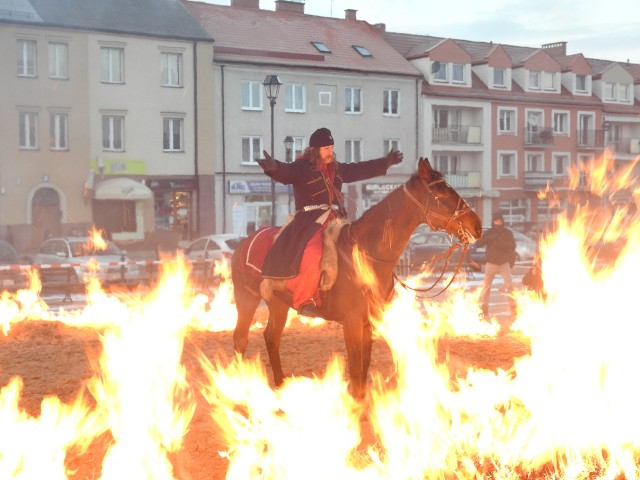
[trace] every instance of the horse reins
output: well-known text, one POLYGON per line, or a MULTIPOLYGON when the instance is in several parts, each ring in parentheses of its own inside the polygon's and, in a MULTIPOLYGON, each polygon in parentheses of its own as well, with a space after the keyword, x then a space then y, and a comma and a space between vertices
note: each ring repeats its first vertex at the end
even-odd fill
MULTIPOLYGON (((460 195, 453 215, 447 217, 436 212, 429 211, 429 197, 424 205, 410 192, 405 184, 403 190, 407 197, 417 205, 422 211, 429 227, 433 231, 437 231, 442 230, 446 232, 448 225, 472 209, 460 195), (430 217, 440 218, 446 221, 445 227, 441 229, 435 228, 430 217)), ((450 261, 454 250, 458 248, 462 245, 462 252, 457 266, 447 285, 442 290, 431 297, 432 298, 439 295, 448 289, 451 285, 459 272, 468 249, 468 242, 460 243, 460 242, 451 246, 447 251, 428 262, 423 262, 422 265, 435 262, 446 256, 447 259, 440 275, 428 288, 421 289, 412 287, 401 280, 395 272, 393 274, 394 279, 404 288, 417 292, 425 293, 431 291, 440 281, 443 277, 450 261)), ((427 191, 432 192, 432 186, 439 183, 446 183, 445 179, 439 179, 427 184, 424 180, 420 179, 427 191)), ((468 239, 467 233, 460 227, 457 232, 461 238, 468 239)), ((441 207, 442 205, 438 195, 433 194, 432 196, 441 207)))

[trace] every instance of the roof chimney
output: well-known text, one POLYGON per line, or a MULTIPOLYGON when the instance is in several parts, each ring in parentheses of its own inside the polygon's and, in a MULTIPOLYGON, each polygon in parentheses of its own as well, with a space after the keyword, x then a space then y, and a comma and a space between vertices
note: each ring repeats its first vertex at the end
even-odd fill
POLYGON ((384 23, 377 23, 373 25, 373 27, 384 33, 385 31, 386 33, 386 24, 384 23))
POLYGON ((355 9, 346 9, 345 12, 345 19, 350 20, 357 20, 357 14, 356 16, 357 10, 355 9))
POLYGON ((566 47, 567 41, 563 42, 558 42, 546 44, 542 45, 542 49, 546 51, 549 54, 554 57, 562 56, 566 56, 566 47))
POLYGON ((259 9, 259 0, 231 0, 231 2, 230 6, 233 7, 240 8, 244 8, 259 9))
POLYGON ((300 2, 301 1, 287 0, 276 0, 275 5, 276 3, 276 12, 284 12, 304 14, 304 8, 305 6, 304 1, 300 2))

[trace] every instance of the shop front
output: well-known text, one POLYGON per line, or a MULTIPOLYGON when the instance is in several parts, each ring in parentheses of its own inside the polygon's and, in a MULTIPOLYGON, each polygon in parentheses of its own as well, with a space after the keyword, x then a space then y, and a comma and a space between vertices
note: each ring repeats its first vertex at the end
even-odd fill
POLYGON ((270 226, 272 207, 275 202, 276 214, 276 225, 282 225, 286 220, 287 216, 290 212, 288 202, 291 206, 291 213, 295 207, 293 203, 292 190, 289 186, 275 183, 275 199, 273 203, 271 193, 272 184, 270 180, 229 180, 228 185, 228 192, 232 199, 232 209, 231 214, 232 232, 241 235, 246 235, 259 227, 270 226))
POLYGON ((153 193, 155 222, 154 226, 156 233, 165 233, 173 237, 178 241, 192 239, 193 232, 196 230, 194 205, 197 182, 193 176, 189 178, 176 178, 148 179, 147 184, 153 193))

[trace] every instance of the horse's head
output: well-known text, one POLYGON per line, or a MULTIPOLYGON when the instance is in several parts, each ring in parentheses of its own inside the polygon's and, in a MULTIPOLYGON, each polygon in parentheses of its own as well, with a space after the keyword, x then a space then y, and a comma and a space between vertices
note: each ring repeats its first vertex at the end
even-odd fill
POLYGON ((462 197, 447 183, 441 173, 433 169, 428 159, 421 157, 418 162, 418 173, 419 181, 415 179, 414 188, 404 188, 407 193, 420 206, 425 218, 424 223, 428 224, 433 231, 442 230, 457 237, 463 243, 468 244, 480 238, 482 234, 482 223, 477 214, 473 211, 462 197))

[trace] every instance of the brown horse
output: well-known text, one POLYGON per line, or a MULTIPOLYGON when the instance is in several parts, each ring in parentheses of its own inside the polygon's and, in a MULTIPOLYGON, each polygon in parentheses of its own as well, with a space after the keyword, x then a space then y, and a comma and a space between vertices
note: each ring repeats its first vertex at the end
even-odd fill
MULTIPOLYGON (((372 347, 372 331, 371 316, 376 314, 380 306, 389 300, 394 286, 394 269, 413 232, 419 224, 426 223, 433 230, 443 230, 467 245, 482 236, 482 225, 480 219, 454 189, 447 184, 441 173, 432 169, 428 159, 419 158, 418 173, 411 176, 409 180, 363 214, 361 218, 342 228, 336 244, 338 252, 338 270, 336 282, 323 298, 323 305, 327 313, 326 318, 342 323, 346 350, 351 394, 358 399, 364 398, 372 347), (370 265, 378 289, 363 286, 353 260, 356 248, 370 265)), ((239 245, 232 257, 231 266, 238 320, 234 333, 234 347, 237 352, 244 354, 248 343, 248 336, 255 312, 260 302, 260 278, 244 269, 243 248, 239 245)), ((280 342, 290 304, 282 298, 275 295, 268 303, 269 317, 264 336, 276 387, 280 386, 284 379, 279 350, 280 342)))

